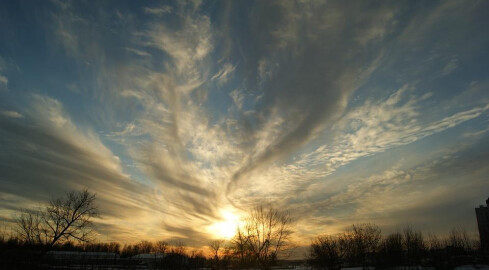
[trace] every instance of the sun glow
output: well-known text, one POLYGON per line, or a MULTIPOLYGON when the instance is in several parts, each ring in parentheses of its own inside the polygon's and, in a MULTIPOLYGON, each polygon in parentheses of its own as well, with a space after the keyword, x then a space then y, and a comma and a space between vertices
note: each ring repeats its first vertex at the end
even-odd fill
POLYGON ((218 238, 228 239, 232 238, 235 234, 237 229, 240 224, 240 220, 239 216, 230 211, 226 210, 221 211, 222 220, 213 224, 209 227, 209 231, 218 238))

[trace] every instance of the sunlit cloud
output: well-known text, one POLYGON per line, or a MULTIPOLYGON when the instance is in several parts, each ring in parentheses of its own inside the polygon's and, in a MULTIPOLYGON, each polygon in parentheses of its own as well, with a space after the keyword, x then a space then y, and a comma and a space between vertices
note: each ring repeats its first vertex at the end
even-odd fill
MULTIPOLYGON (((0 73, 0 90, 0 169, 2 173, 0 219, 10 221, 16 208, 44 202, 52 195, 72 189, 88 188, 96 192, 102 214, 96 223, 101 237, 128 242, 144 239, 175 239, 196 246, 206 245, 212 238, 229 238, 247 210, 259 203, 270 204, 299 214, 297 238, 307 244, 310 237, 326 231, 339 232, 351 223, 377 221, 391 230, 406 220, 398 217, 403 213, 415 223, 422 222, 423 204, 433 204, 429 214, 458 202, 470 207, 469 190, 482 196, 480 175, 487 171, 482 148, 487 146, 489 98, 487 91, 487 56, 479 51, 489 39, 479 33, 488 25, 482 14, 484 3, 447 2, 413 7, 409 2, 357 3, 310 1, 301 2, 283 1, 211 3, 201 2, 177 2, 160 5, 119 3, 88 6, 83 3, 55 1, 49 4, 36 3, 22 11, 29 15, 34 9, 41 15, 32 17, 24 24, 33 26, 45 39, 19 29, 16 40, 33 39, 38 58, 29 59, 32 48, 22 44, 1 54, 0 73), (463 181, 449 176, 446 168, 458 165, 463 181), (449 198, 455 190, 451 183, 468 193, 449 198)), ((434 227, 443 227, 445 223, 430 219, 434 227)), ((462 212, 451 214, 443 210, 454 221, 462 212)), ((17 25, 14 15, 5 19, 17 25)))

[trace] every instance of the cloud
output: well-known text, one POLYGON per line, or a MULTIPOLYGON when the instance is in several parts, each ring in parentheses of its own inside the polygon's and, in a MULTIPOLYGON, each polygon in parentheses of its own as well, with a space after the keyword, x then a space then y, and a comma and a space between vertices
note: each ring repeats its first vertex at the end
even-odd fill
POLYGON ((139 50, 132 48, 125 48, 126 50, 135 54, 139 56, 146 57, 152 55, 147 52, 139 50))
MULTIPOLYGON (((349 106, 350 96, 367 82, 384 62, 391 36, 398 28, 397 17, 402 7, 385 4, 380 8, 361 7, 351 10, 339 3, 303 3, 298 7, 288 3, 275 2, 255 4, 250 15, 253 19, 247 27, 255 39, 217 33, 211 19, 197 10, 173 10, 176 16, 172 24, 178 31, 168 28, 165 24, 149 22, 146 29, 137 33, 137 47, 161 51, 163 56, 152 55, 152 61, 163 61, 163 69, 157 71, 147 68, 148 61, 132 62, 129 71, 131 80, 122 84, 122 97, 135 98, 143 107, 144 113, 138 114, 133 124, 138 133, 148 135, 150 139, 124 142, 137 167, 161 189, 168 202, 168 217, 177 209, 189 216, 190 223, 202 224, 208 218, 215 219, 220 205, 231 203, 240 208, 262 201, 271 201, 285 203, 299 192, 307 192, 315 181, 326 179, 340 168, 364 157, 372 156, 422 139, 478 117, 486 110, 485 105, 460 111, 449 116, 434 117, 428 122, 423 121, 424 105, 434 94, 428 93, 417 95, 415 84, 405 84, 389 96, 366 100, 356 106, 349 106), (236 108, 230 115, 221 116, 223 112, 211 107, 208 97, 217 94, 209 82, 226 78, 232 71, 234 78, 244 77, 240 86, 224 94, 230 97, 231 104, 220 104, 215 107, 236 108), (221 42, 229 43, 232 49, 219 61, 212 61, 221 42), (350 24, 344 24, 344 17, 356 19, 350 24)), ((187 224, 182 224, 181 230, 188 230, 187 224)), ((222 24, 233 24, 231 18, 222 24)))
POLYGON ((468 138, 481 137, 479 136, 483 135, 489 131, 489 127, 486 128, 478 131, 472 132, 465 132, 463 135, 463 136, 468 138))
POLYGON ((3 115, 7 117, 14 118, 23 118, 23 115, 15 111, 1 111, 0 113, 3 115))
POLYGON ((173 59, 174 66, 176 67, 179 74, 188 73, 188 76, 197 75, 196 65, 198 61, 206 57, 212 48, 211 42, 212 36, 209 17, 202 15, 198 15, 192 18, 187 14, 182 23, 182 29, 179 31, 174 31, 161 24, 156 24, 151 25, 150 29, 144 36, 149 40, 145 45, 163 50, 173 59))
POLYGON ((227 63, 225 64, 224 64, 222 69, 217 73, 213 76, 212 75, 211 80, 217 80, 221 83, 225 83, 228 79, 228 77, 235 69, 235 67, 228 63, 227 63))
MULTIPOLYGON (((326 178, 343 166, 365 157, 375 155, 397 147, 413 143, 429 136, 446 130, 478 117, 489 109, 488 105, 469 109, 429 122, 422 122, 421 103, 430 98, 431 94, 427 93, 421 96, 411 95, 415 88, 405 85, 383 100, 373 101, 367 100, 364 104, 348 112, 329 129, 329 133, 337 135, 328 139, 329 143, 321 145, 314 150, 297 156, 291 161, 284 164, 275 164, 251 174, 245 184, 238 186, 237 193, 241 195, 240 203, 245 204, 258 198, 267 198, 278 203, 286 197, 291 198, 314 187, 315 181, 326 178)), ((368 188, 364 188, 364 192, 370 192, 368 188)))
MULTIPOLYGON (((125 125, 122 131, 109 132, 109 137, 122 144, 139 172, 160 192, 165 204, 165 213, 159 215, 162 219, 169 220, 162 230, 168 235, 169 231, 165 229, 180 225, 183 231, 198 227, 206 228, 211 218, 217 218, 220 202, 223 198, 219 187, 225 176, 220 174, 219 163, 231 163, 235 152, 232 143, 215 141, 217 137, 226 138, 226 133, 217 125, 210 125, 208 117, 208 112, 198 105, 205 101, 205 96, 198 96, 207 90, 204 85, 213 78, 220 82, 225 82, 235 67, 224 63, 218 73, 213 72, 208 68, 210 61, 209 56, 213 48, 213 34, 209 18, 183 5, 175 7, 175 27, 181 30, 176 31, 157 21, 149 21, 145 29, 134 34, 135 47, 149 60, 131 61, 124 76, 120 76, 120 70, 108 68, 105 73, 120 79, 115 83, 109 82, 110 93, 123 102, 135 99, 142 110, 133 121, 125 125), (164 64, 164 70, 147 69, 148 63, 161 60, 164 64), (181 219, 188 221, 180 224, 181 219), (147 54, 149 50, 156 53, 147 54), (123 91, 118 90, 123 87, 123 91)), ((202 240, 207 238, 206 233, 201 231, 202 240)))
MULTIPOLYGON (((227 189, 231 193, 235 186, 252 171, 283 158, 315 138, 319 132, 335 121, 342 113, 346 106, 348 97, 374 72, 381 61, 383 53, 382 47, 365 48, 356 36, 346 36, 341 33, 348 31, 355 31, 357 25, 363 25, 374 16, 366 6, 366 11, 358 11, 358 15, 365 13, 369 16, 358 16, 350 14, 356 20, 350 25, 344 24, 342 18, 345 13, 344 6, 333 4, 304 3, 299 9, 288 2, 261 3, 254 8, 257 20, 253 21, 250 31, 257 36, 248 47, 258 49, 258 53, 249 53, 255 58, 247 59, 248 80, 251 87, 257 86, 264 91, 264 96, 256 107, 261 113, 263 117, 253 120, 257 122, 255 136, 262 134, 266 126, 283 119, 279 135, 266 142, 257 138, 252 152, 261 154, 249 158, 245 164, 235 172, 227 189), (328 44, 327 49, 322 44, 328 44), (256 77, 262 78, 257 82, 256 77), (355 55, 346 55, 347 52, 355 55), (353 78, 350 74, 356 74, 353 78), (266 119, 264 123, 261 119, 266 119)), ((383 27, 376 23, 371 23, 369 27, 383 27)))
MULTIPOLYGON (((10 116, 6 118, 0 118, 1 148, 3 154, 0 154, 1 188, 4 193, 20 198, 23 202, 16 205, 17 209, 27 204, 46 202, 50 196, 61 196, 64 192, 74 189, 88 188, 93 192, 97 193, 97 200, 105 223, 118 223, 122 219, 131 224, 147 213, 160 208, 156 203, 150 200, 157 200, 151 194, 151 188, 134 182, 129 176, 122 171, 119 159, 99 140, 98 136, 89 130, 83 130, 76 126, 64 110, 62 104, 58 101, 48 97, 39 95, 31 95, 31 105, 21 121, 10 116)), ((128 231, 136 231, 140 225, 134 224, 124 228, 128 231)))
POLYGON ((458 59, 454 58, 453 58, 444 66, 441 72, 443 76, 446 76, 450 74, 456 70, 458 66, 458 59))
POLYGON ((242 109, 243 105, 244 96, 242 92, 241 92, 237 89, 230 93, 230 97, 231 97, 234 103, 240 111, 242 109))
POLYGON ((172 12, 173 8, 169 6, 163 6, 161 7, 154 7, 156 8, 144 7, 143 9, 145 13, 155 15, 161 15, 165 14, 170 13, 172 12))
POLYGON ((328 224, 328 233, 334 233, 341 232, 347 226, 351 224, 375 221, 386 233, 394 231, 408 224, 417 226, 424 231, 435 231, 441 234, 451 228, 446 226, 447 222, 453 227, 460 226, 468 227, 468 231, 475 231, 474 217, 470 214, 477 203, 477 198, 483 198, 487 190, 481 177, 489 169, 483 165, 486 155, 479 147, 488 143, 486 138, 481 141, 460 145, 453 144, 445 149, 441 147, 431 152, 417 154, 405 148, 399 152, 401 158, 387 154, 375 157, 366 162, 368 166, 373 166, 373 172, 369 174, 364 170, 355 167, 346 175, 333 177, 333 181, 317 182, 306 192, 302 193, 298 202, 290 201, 293 211, 300 211, 302 218, 298 226, 305 227, 308 231, 303 236, 325 232, 324 224, 328 224), (385 168, 374 165, 381 160, 385 160, 386 156, 393 160, 387 163, 385 168))
POLYGON ((0 56, 0 89, 2 88, 6 88, 9 82, 8 77, 3 74, 2 73, 7 70, 8 66, 8 64, 2 56, 0 56))
MULTIPOLYGON (((309 219, 300 224, 304 237, 327 227, 338 231, 356 218, 364 220, 386 213, 414 216, 421 207, 413 202, 421 198, 413 183, 428 183, 440 175, 435 162, 449 164, 440 153, 417 164, 403 160, 391 161, 391 155, 403 147, 413 156, 419 154, 416 145, 425 143, 441 132, 453 134, 470 125, 465 134, 475 141, 485 137, 484 128, 475 126, 486 114, 489 107, 485 88, 487 84, 478 72, 457 72, 471 63, 468 51, 477 54, 480 50, 461 50, 454 38, 468 46, 478 42, 462 37, 473 36, 477 29, 471 22, 477 5, 445 2, 440 5, 421 5, 414 10, 403 2, 377 4, 310 1, 302 2, 269 1, 252 3, 236 2, 202 3, 177 2, 169 6, 134 7, 123 3, 112 9, 104 5, 93 8, 78 2, 55 2, 55 9, 48 10, 50 22, 41 24, 52 52, 40 52, 53 56, 52 62, 68 63, 66 72, 50 81, 33 81, 36 76, 26 67, 25 85, 33 87, 29 102, 24 102, 13 92, 4 95, 8 101, 0 116, 0 160, 6 212, 0 214, 4 219, 19 200, 27 204, 45 201, 50 193, 87 186, 99 193, 104 216, 98 223, 101 233, 132 240, 149 237, 173 237, 198 245, 211 236, 205 228, 220 220, 220 210, 228 207, 246 211, 252 205, 262 202, 297 211, 309 219), (460 77, 448 86, 445 79, 430 74, 449 75, 456 71, 460 77), (64 92, 66 85, 75 85, 84 91, 64 92), (383 205, 377 198, 384 198, 390 205, 383 205), (459 25, 464 25, 468 31, 460 31, 459 25)), ((430 189, 436 199, 451 192, 430 189)), ((457 152, 444 154, 457 161, 457 152)))
MULTIPOLYGON (((52 24, 53 31, 49 31, 54 35, 55 40, 64 50, 69 55, 76 58, 86 57, 89 55, 86 49, 90 46, 84 46, 91 41, 83 39, 83 27, 89 24, 89 22, 77 14, 71 2, 54 2, 60 10, 62 12, 53 13, 52 16, 53 26, 52 24)), ((96 55, 95 51, 92 55, 96 55)))
POLYGON ((136 130, 136 125, 134 123, 130 123, 125 126, 124 130, 117 132, 112 132, 106 136, 128 136, 132 134, 134 134, 135 128, 136 130))
POLYGON ((0 83, 1 83, 5 85, 9 84, 8 83, 8 78, 6 76, 0 75, 0 83))

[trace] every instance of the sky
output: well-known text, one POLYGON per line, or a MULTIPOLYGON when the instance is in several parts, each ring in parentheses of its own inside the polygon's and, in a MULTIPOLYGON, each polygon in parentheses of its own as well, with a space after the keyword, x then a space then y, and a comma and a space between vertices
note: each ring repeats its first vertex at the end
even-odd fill
POLYGON ((472 235, 477 233, 474 207, 484 203, 489 195, 489 40, 488 1, 95 1, 6 1, 0 1, 0 222, 11 225, 19 208, 35 207, 68 191, 87 188, 96 194, 100 215, 94 222, 101 241, 178 240, 192 246, 203 246, 214 238, 229 237, 226 233, 255 205, 262 204, 289 211, 296 221, 294 238, 306 245, 317 235, 339 233, 353 223, 376 223, 387 233, 409 225, 421 230, 443 234, 455 227, 465 227, 472 235))

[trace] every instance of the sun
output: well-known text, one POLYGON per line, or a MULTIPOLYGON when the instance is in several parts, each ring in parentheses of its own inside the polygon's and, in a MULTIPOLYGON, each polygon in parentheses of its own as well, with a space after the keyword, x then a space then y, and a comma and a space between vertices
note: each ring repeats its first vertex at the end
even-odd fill
POLYGON ((224 239, 228 239, 232 238, 235 234, 237 229, 240 224, 240 220, 239 216, 228 210, 222 210, 221 212, 222 220, 213 224, 209 227, 209 231, 217 238, 224 239))

